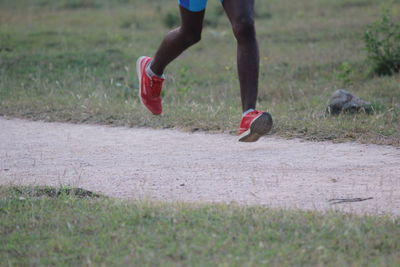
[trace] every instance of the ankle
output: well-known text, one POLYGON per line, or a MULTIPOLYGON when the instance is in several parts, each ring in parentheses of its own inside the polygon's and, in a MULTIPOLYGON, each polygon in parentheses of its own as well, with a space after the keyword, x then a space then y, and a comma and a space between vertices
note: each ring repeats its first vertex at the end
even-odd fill
POLYGON ((159 72, 157 72, 153 71, 152 67, 153 63, 153 61, 151 61, 146 68, 146 72, 149 77, 151 77, 156 76, 160 78, 164 78, 164 77, 163 73, 159 74, 159 72))

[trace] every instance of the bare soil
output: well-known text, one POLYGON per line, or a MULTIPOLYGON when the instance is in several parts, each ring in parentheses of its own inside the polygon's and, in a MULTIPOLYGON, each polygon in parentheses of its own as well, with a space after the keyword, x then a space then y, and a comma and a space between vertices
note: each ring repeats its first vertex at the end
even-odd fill
POLYGON ((165 201, 236 203, 242 205, 263 205, 282 208, 296 208, 308 210, 339 210, 349 212, 375 214, 400 214, 400 149, 388 146, 368 145, 353 143, 311 142, 299 140, 289 140, 268 136, 255 143, 240 143, 235 136, 223 134, 187 133, 174 130, 158 130, 143 128, 130 128, 38 122, 16 119, 0 118, 0 185, 66 185, 82 188, 114 197, 136 199, 147 199, 165 201))

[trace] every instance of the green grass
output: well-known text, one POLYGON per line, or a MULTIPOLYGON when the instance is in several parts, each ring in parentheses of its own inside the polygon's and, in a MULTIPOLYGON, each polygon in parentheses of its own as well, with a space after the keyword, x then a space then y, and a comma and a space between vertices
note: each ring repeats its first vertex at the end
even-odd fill
MULTIPOLYGON (((139 127, 144 126, 163 128, 173 127, 190 130, 221 131, 235 133, 241 116, 239 90, 236 72, 236 46, 228 21, 224 15, 218 1, 209 1, 202 42, 196 45, 169 66, 164 94, 164 115, 160 117, 152 116, 143 109, 137 96, 137 79, 135 75, 135 61, 138 56, 153 54, 167 31, 166 20, 174 21, 178 13, 176 1, 160 1, 131 0, 110 1, 98 0, 50 1, 46 0, 18 1, 5 0, 0 2, 0 115, 55 121, 98 123, 139 127)), ((260 45, 261 59, 260 88, 258 108, 270 111, 275 119, 274 134, 287 137, 299 137, 314 140, 356 141, 400 146, 400 74, 389 77, 376 77, 369 75, 370 67, 366 62, 366 53, 362 37, 368 25, 380 17, 384 9, 389 9, 394 18, 399 18, 400 1, 344 0, 337 1, 319 0, 305 0, 295 1, 257 1, 257 31, 260 45), (344 87, 373 104, 377 113, 370 115, 363 114, 334 117, 323 116, 329 96, 337 89, 344 87)))
POLYGON ((73 195, 72 190, 44 188, 16 188, 0 187, 0 257, 2 266, 53 265, 63 266, 92 265, 120 266, 124 265, 147 266, 161 265, 166 266, 248 266, 271 265, 279 266, 300 265, 335 266, 398 266, 400 262, 400 218, 347 215, 333 212, 325 214, 291 210, 276 210, 259 207, 240 207, 233 205, 210 205, 166 204, 147 202, 131 202, 100 197, 92 198, 81 192, 73 195))

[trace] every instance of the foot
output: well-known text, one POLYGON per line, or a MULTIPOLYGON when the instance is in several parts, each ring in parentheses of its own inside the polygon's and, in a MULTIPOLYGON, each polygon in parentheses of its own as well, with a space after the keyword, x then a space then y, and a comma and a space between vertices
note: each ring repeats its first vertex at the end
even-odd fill
POLYGON ((244 142, 254 142, 258 140, 261 136, 265 135, 272 129, 273 121, 271 115, 267 112, 259 111, 255 110, 251 112, 242 117, 240 125, 239 133, 240 137, 239 136, 239 141, 244 142))
POLYGON ((152 60, 152 58, 143 56, 137 60, 136 66, 139 83, 139 96, 143 105, 154 115, 158 115, 162 113, 161 92, 162 86, 164 79, 160 77, 156 76, 149 77, 146 71, 147 66, 152 60))

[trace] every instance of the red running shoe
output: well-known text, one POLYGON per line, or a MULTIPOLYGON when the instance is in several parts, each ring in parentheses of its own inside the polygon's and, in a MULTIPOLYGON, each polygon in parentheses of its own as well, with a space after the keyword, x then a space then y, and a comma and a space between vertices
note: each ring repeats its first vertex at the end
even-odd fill
POLYGON ((152 113, 155 115, 158 115, 162 113, 162 108, 161 97, 160 97, 162 86, 164 79, 160 77, 156 76, 150 77, 147 74, 146 69, 149 63, 151 62, 152 58, 143 56, 137 60, 136 65, 137 73, 139 81, 139 96, 143 105, 152 113))
POLYGON ((260 111, 254 110, 243 116, 240 125, 239 133, 240 137, 239 136, 239 141, 244 142, 254 142, 258 140, 262 136, 267 134, 272 128, 273 123, 272 116, 267 112, 260 111))

